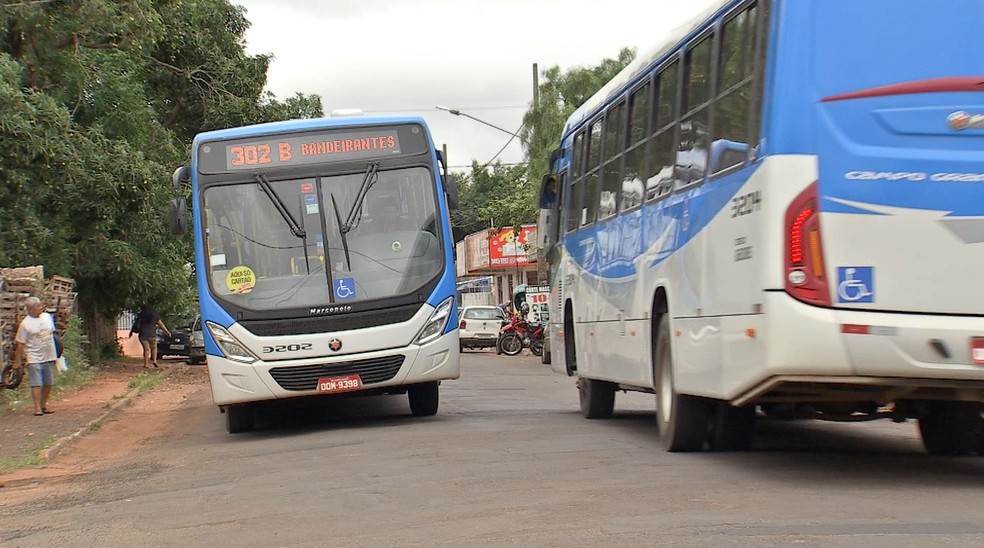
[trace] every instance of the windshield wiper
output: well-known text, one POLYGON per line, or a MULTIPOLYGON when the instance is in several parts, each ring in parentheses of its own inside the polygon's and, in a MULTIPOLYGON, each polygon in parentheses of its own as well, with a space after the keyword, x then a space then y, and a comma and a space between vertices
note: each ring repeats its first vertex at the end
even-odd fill
POLYGON ((294 218, 292 214, 288 211, 280 197, 274 190, 265 175, 261 173, 256 173, 254 177, 266 195, 269 197, 275 208, 287 224, 292 233, 297 237, 302 239, 306 239, 306 232, 294 218))
POLYGON ((272 186, 264 174, 258 172, 254 177, 263 191, 268 196, 275 208, 287 224, 289 228, 294 235, 302 240, 302 246, 304 250, 305 266, 308 273, 310 273, 310 264, 308 248, 305 229, 294 218, 272 186))
POLYGON ((340 231, 343 235, 355 228, 358 224, 362 205, 369 190, 378 179, 378 162, 370 162, 367 166, 366 172, 358 193, 347 216, 345 223, 341 225, 340 231))
POLYGON ((340 236, 346 260, 347 269, 351 272, 351 265, 349 248, 347 242, 346 230, 344 230, 341 224, 339 212, 333 193, 332 192, 331 197, 336 223, 340 236))

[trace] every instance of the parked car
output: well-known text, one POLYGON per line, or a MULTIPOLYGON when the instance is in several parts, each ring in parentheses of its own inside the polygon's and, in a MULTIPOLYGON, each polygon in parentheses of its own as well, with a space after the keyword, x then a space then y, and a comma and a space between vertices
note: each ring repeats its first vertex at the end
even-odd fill
POLYGON ((460 349, 463 353, 465 348, 495 348, 500 329, 506 318, 499 307, 475 305, 463 307, 459 313, 459 329, 460 349))
POLYGON ((200 316, 195 319, 192 325, 190 335, 190 344, 189 363, 195 365, 204 364, 206 361, 204 343, 203 323, 200 316))
POLYGON ((170 338, 159 328, 157 330, 157 341, 158 357, 161 358, 168 356, 189 357, 191 349, 191 325, 190 322, 182 326, 170 329, 170 338))

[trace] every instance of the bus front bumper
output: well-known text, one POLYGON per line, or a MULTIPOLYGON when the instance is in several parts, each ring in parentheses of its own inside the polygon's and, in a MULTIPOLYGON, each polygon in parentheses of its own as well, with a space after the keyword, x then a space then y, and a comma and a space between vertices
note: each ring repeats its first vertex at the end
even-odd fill
POLYGON ((402 348, 299 360, 267 361, 262 360, 247 364, 212 355, 206 356, 213 400, 218 406, 319 395, 318 381, 323 378, 360 376, 363 391, 381 389, 441 380, 458 379, 460 374, 457 329, 423 346, 413 344, 402 348))

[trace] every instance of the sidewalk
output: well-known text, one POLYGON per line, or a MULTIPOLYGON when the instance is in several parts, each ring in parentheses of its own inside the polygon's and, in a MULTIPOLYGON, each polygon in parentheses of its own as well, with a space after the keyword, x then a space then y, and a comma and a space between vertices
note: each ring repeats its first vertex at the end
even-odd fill
POLYGON ((48 401, 48 408, 54 413, 38 417, 33 415, 33 408, 30 399, 14 409, 6 408, 0 409, 0 468, 40 453, 42 464, 52 458, 79 436, 109 420, 138 395, 138 389, 129 387, 130 380, 141 375, 157 371, 166 378, 173 375, 180 375, 182 370, 189 369, 202 370, 202 366, 189 366, 182 360, 162 360, 162 370, 143 369, 139 361, 128 360, 108 363, 94 381, 83 388, 62 392, 48 401))

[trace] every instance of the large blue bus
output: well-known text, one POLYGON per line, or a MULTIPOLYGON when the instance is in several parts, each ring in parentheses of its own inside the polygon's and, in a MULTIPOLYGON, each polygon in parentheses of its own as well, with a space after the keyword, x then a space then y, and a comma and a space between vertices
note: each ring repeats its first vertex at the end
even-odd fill
MULTIPOLYGON (((422 119, 410 117, 367 118, 350 116, 275 123, 207 132, 193 139, 191 165, 177 169, 174 176, 176 186, 190 177, 196 273, 212 398, 225 414, 230 434, 253 429, 257 403, 304 396, 407 393, 412 414, 425 417, 437 413, 440 381, 460 376, 453 249, 448 210, 456 205, 457 189, 422 119)), ((187 225, 183 198, 172 201, 172 229, 180 233, 187 225)))
POLYGON ((984 73, 977 34, 959 22, 984 19, 984 3, 974 0, 932 3, 916 0, 720 0, 682 27, 666 34, 569 117, 541 192, 552 287, 548 358, 555 369, 576 377, 584 416, 610 417, 619 389, 654 393, 659 433, 668 451, 743 449, 751 445, 754 422, 764 415, 850 421, 916 418, 927 451, 937 454, 984 453, 984 297, 979 280, 984 267, 984 73))

